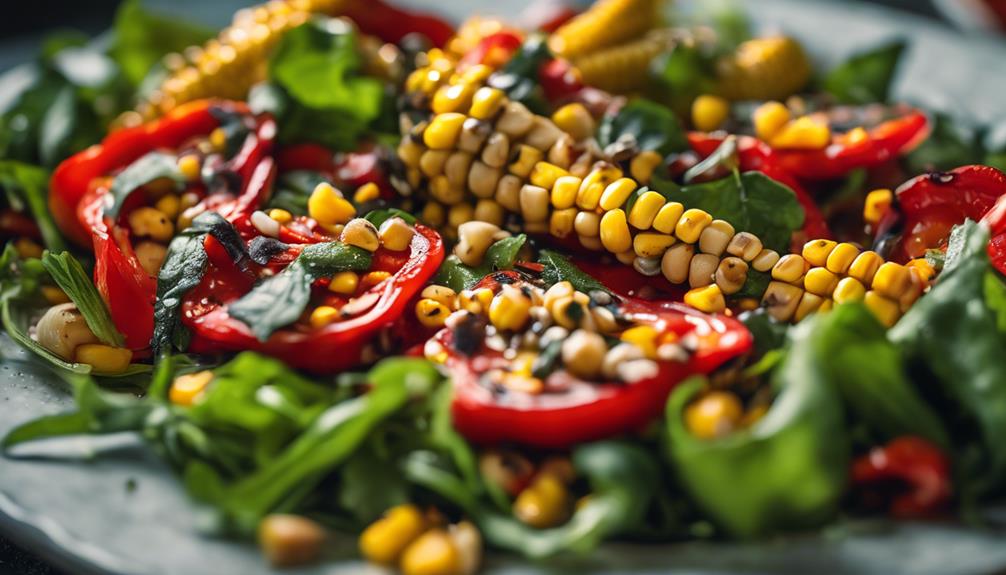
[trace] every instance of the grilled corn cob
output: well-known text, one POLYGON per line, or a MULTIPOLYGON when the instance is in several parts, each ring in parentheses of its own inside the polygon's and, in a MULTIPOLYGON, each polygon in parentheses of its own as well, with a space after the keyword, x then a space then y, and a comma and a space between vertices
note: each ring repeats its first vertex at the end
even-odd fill
POLYGON ((594 51, 572 59, 572 63, 579 71, 585 84, 614 93, 625 93, 645 87, 649 77, 649 65, 656 56, 671 49, 675 42, 675 33, 668 27, 651 31, 640 38, 624 43, 594 51))
POLYGON ((717 65, 718 83, 718 94, 731 100, 783 100, 797 92, 807 84, 811 75, 810 63, 801 45, 792 38, 780 36, 754 39, 742 43, 734 53, 721 60, 717 65))
POLYGON ((555 31, 549 38, 549 46, 556 55, 571 59, 640 37, 660 22, 663 2, 659 0, 598 0, 585 12, 575 17, 555 31))

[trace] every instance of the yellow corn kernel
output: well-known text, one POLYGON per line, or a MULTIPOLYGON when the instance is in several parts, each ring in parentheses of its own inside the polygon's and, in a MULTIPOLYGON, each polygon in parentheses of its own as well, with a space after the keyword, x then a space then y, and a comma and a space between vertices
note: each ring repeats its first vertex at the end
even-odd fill
POLYGON ((832 297, 837 304, 840 304, 862 300, 865 296, 866 290, 862 283, 858 280, 852 277, 845 277, 839 281, 835 289, 832 294, 832 297))
POLYGON ((633 249, 637 256, 645 258, 653 258, 662 256, 665 251, 676 242, 676 238, 672 235, 657 233, 648 232, 637 234, 633 239, 633 249))
POLYGON ((281 224, 285 224, 289 223, 293 220, 293 216, 288 210, 275 208, 270 210, 269 210, 268 214, 270 218, 277 222, 281 224))
POLYGON ((773 279, 783 282, 796 284, 803 277, 807 270, 807 263, 802 256, 794 254, 789 254, 779 259, 779 260, 772 269, 772 275, 773 279))
POLYGON ((474 207, 469 203, 459 203, 448 208, 447 225, 451 229, 459 227, 462 224, 474 220, 474 207))
POLYGON ((498 330, 505 330, 516 331, 523 327, 529 318, 529 313, 532 303, 530 299, 526 297, 516 288, 506 284, 501 291, 494 297, 489 307, 489 320, 498 330))
POLYGON ((436 329, 443 327, 445 321, 451 313, 449 308, 439 301, 429 298, 425 298, 418 301, 415 308, 415 314, 420 323, 426 327, 436 329))
POLYGON ((199 157, 195 154, 187 154, 178 158, 178 168, 184 178, 188 181, 197 181, 200 177, 201 166, 199 157))
POLYGON ((734 394, 726 391, 715 390, 704 394, 699 398, 688 405, 684 414, 685 426, 692 435, 701 440, 710 440, 726 436, 733 432, 740 424, 744 414, 743 406, 739 398, 734 394))
POLYGON ((570 208, 553 210, 549 223, 549 233, 554 237, 561 238, 565 238, 573 231, 575 218, 577 213, 577 208, 570 208))
POLYGON ((381 518, 366 528, 360 536, 359 541, 359 549, 364 558, 372 562, 385 565, 390 565, 396 562, 404 550, 426 530, 426 521, 422 512, 415 506, 410 504, 395 507, 391 509, 381 518))
POLYGON ((684 211, 683 205, 677 202, 668 202, 660 208, 651 225, 654 230, 666 234, 673 234, 678 223, 684 211))
POLYGON ((226 131, 222 128, 216 128, 210 133, 209 138, 210 145, 217 151, 222 151, 225 149, 227 141, 227 136, 226 131))
POLYGON ((444 173, 444 166, 450 154, 449 150, 427 150, 420 156, 419 166, 420 172, 425 176, 429 178, 434 178, 444 173))
POLYGON ((521 214, 524 219, 525 223, 540 222, 545 222, 549 217, 549 191, 543 188, 532 185, 524 185, 520 191, 519 201, 521 210, 521 214))
POLYGON ((423 289, 420 295, 421 298, 433 300, 442 304, 449 309, 454 309, 457 299, 457 295, 455 291, 448 287, 440 285, 432 284, 423 289))
POLYGON ((462 558, 458 548, 453 539, 443 529, 433 529, 423 534, 407 547, 402 555, 400 566, 402 575, 455 575, 461 573, 462 563, 462 558))
POLYGON ((568 59, 576 58, 609 46, 617 45, 642 35, 658 21, 662 3, 651 0, 602 0, 591 5, 589 9, 571 19, 558 28, 548 39, 549 47, 554 53, 568 59))
POLYGON ((616 180, 607 186, 602 194, 598 205, 604 210, 613 210, 617 208, 621 208, 628 198, 631 193, 636 190, 636 182, 630 178, 623 177, 616 180))
POLYGON ((902 297, 911 287, 911 273, 906 267, 896 263, 890 262, 886 262, 880 266, 875 275, 871 284, 871 288, 879 294, 896 301, 902 297))
POLYGON ((359 281, 359 285, 362 290, 366 290, 381 283, 391 277, 391 273, 387 271, 371 271, 362 276, 359 281))
POLYGON ((213 371, 205 370, 199 372, 177 376, 173 381, 169 389, 168 397, 170 402, 177 405, 186 406, 194 405, 203 395, 213 378, 213 371))
POLYGON ((128 367, 132 358, 132 351, 129 349, 94 343, 78 345, 74 353, 74 358, 77 363, 82 363, 91 365, 95 372, 112 374, 124 372, 128 367))
POLYGON ((446 211, 443 205, 439 203, 430 201, 425 204, 419 216, 422 221, 431 227, 438 228, 443 226, 446 221, 446 211))
POLYGON ((723 312, 726 308, 726 303, 721 287, 714 283, 705 286, 691 289, 684 295, 684 303, 689 306, 705 313, 718 313, 723 312))
POLYGON ((458 139, 464 122, 466 118, 464 115, 457 113, 444 113, 435 116, 423 133, 423 140, 427 147, 437 150, 448 150, 453 148, 458 139))
POLYGON ((475 85, 479 85, 485 82, 491 74, 495 72, 494 68, 485 64, 477 64, 472 66, 461 75, 460 82, 475 85))
POLYGON ((161 212, 170 220, 176 219, 181 209, 181 201, 178 195, 172 194, 168 194, 155 201, 154 208, 161 212))
POLYGON ((703 210, 695 209, 688 209, 682 214, 675 227, 674 234, 682 241, 686 243, 696 243, 705 227, 709 225, 712 221, 712 216, 703 210))
POLYGON ((368 182, 359 187, 354 193, 353 200, 355 203, 360 204, 378 199, 380 195, 380 188, 373 182, 368 182))
POLYGON ((575 141, 580 141, 589 138, 594 135, 595 123, 593 117, 584 105, 580 103, 574 102, 561 107, 554 113, 551 118, 555 125, 565 132, 571 135, 575 141))
POLYGON ((796 119, 784 125, 780 131, 768 141, 773 148, 786 149, 823 149, 831 143, 831 130, 825 122, 808 116, 804 116, 796 119))
POLYGON ((552 473, 542 473, 532 483, 518 495, 513 504, 514 515, 522 522, 533 527, 541 529, 558 526, 566 519, 570 510, 570 495, 564 483, 552 473))
POLYGON ((650 228, 666 202, 662 194, 654 191, 646 191, 635 202, 629 214, 628 220, 631 225, 637 229, 646 230, 650 228))
POLYGON ((575 205, 576 197, 579 189, 582 183, 581 179, 574 176, 566 176, 560 177, 554 181, 554 185, 551 188, 551 202, 553 207, 560 210, 571 208, 575 205))
POLYGON ((470 116, 480 120, 488 120, 494 117, 503 107, 507 102, 506 94, 501 90, 487 86, 478 89, 474 94, 469 112, 470 116))
POLYGON ((608 164, 598 164, 588 174, 583 180, 577 194, 576 205, 583 210, 593 210, 597 208, 602 194, 610 183, 622 177, 622 172, 615 166, 608 164))
POLYGON ((826 299, 825 298, 810 292, 805 292, 801 298, 793 317, 793 322, 800 322, 808 315, 817 311, 826 299))
POLYGON ((893 201, 894 193, 889 189, 877 189, 868 193, 864 203, 863 214, 863 218, 865 222, 874 225, 878 224, 889 209, 893 201))
POLYGON ((44 285, 39 288, 46 302, 53 306, 70 302, 71 300, 67 294, 59 287, 44 285))
POLYGON ((715 130, 720 127, 727 118, 730 111, 730 105, 727 100, 718 96, 706 94, 698 96, 693 102, 691 109, 691 114, 693 126, 698 130, 707 132, 715 130))
POLYGON ((510 163, 508 167, 509 172, 523 178, 527 178, 533 168, 543 157, 543 152, 529 145, 523 144, 519 144, 515 146, 517 151, 517 155, 513 162, 510 163))
POLYGON ((912 273, 916 275, 921 285, 928 285, 936 275, 936 269, 924 258, 917 258, 909 261, 906 265, 912 273))
POLYGON ((505 217, 505 210, 499 203, 492 199, 479 199, 476 204, 473 214, 474 220, 489 223, 501 227, 503 226, 505 217))
POLYGON ((663 157, 658 153, 651 150, 647 150, 639 153, 634 156, 630 162, 630 173, 631 177, 641 184, 645 184, 649 182, 655 169, 663 162, 663 157))
POLYGON ((864 251, 852 263, 848 271, 848 275, 858 280, 865 285, 871 285, 876 272, 884 261, 883 258, 873 251, 864 251))
POLYGON ((735 229, 728 221, 716 219, 712 221, 703 231, 699 238, 698 246, 701 252, 717 256, 721 256, 735 235, 735 229))
POLYGON ((825 266, 831 272, 841 275, 846 273, 854 261, 860 253, 859 248, 852 244, 843 242, 836 245, 827 258, 825 266))
POLYGON ((328 288, 331 292, 347 295, 351 295, 356 292, 359 281, 359 277, 355 272, 349 271, 344 271, 333 275, 330 281, 328 288))
POLYGON ((158 242, 167 243, 173 237, 174 231, 174 226, 166 214, 152 207, 144 206, 136 209, 129 213, 128 220, 131 231, 137 236, 144 237, 148 237, 158 242))
POLYGON ((770 316, 779 321, 789 321, 792 317, 796 310, 800 300, 804 294, 804 290, 797 286, 779 281, 771 281, 767 287, 762 299, 762 303, 766 308, 770 316))
POLYGON ((346 224, 356 216, 356 209, 350 202, 346 200, 338 190, 326 182, 322 182, 316 186, 308 200, 308 211, 310 216, 323 226, 332 226, 346 224))
POLYGON ((632 344, 639 348, 645 356, 651 359, 656 357, 657 349, 657 341, 661 334, 657 329, 649 325, 638 325, 624 331, 619 338, 624 342, 632 344))
MULTIPOLYGON (((531 184, 550 190, 556 185, 559 179, 570 175, 568 171, 554 164, 547 162, 539 162, 533 167, 529 176, 529 180, 531 184)), ((577 190, 581 182, 577 178, 577 190)))
POLYGON ((385 248, 392 251, 403 251, 409 249, 416 231, 403 219, 399 217, 393 217, 384 221, 381 225, 378 231, 381 245, 385 248))
POLYGON ((804 288, 811 293, 825 297, 830 297, 838 282, 838 277, 833 273, 825 268, 819 267, 814 267, 806 273, 804 280, 804 288))
POLYGON ((632 239, 624 211, 620 209, 616 209, 604 213, 601 219, 600 226, 600 238, 603 246, 610 252, 618 254, 631 249, 632 245, 632 239))
POLYGON ((472 101, 472 97, 475 92, 476 86, 469 84, 455 84, 442 86, 436 91, 432 100, 431 107, 434 114, 439 114, 451 112, 462 112, 467 110, 472 101))
POLYGON ((838 244, 834 241, 822 239, 808 241, 803 247, 802 252, 803 257, 811 266, 818 267, 825 267, 828 257, 838 244))
POLYGON ((789 122, 791 117, 788 108, 780 102, 770 101, 760 105, 755 111, 753 115, 753 121, 755 132, 758 138, 767 141, 776 136, 784 126, 789 122))
POLYGON ((869 290, 864 297, 864 302, 884 327, 891 327, 897 322, 901 315, 900 308, 898 303, 887 298, 873 290, 869 290))
POLYGON ((316 308, 312 311, 309 318, 309 322, 312 327, 316 329, 319 329, 339 320, 339 310, 331 306, 325 306, 323 305, 316 308))
POLYGON ((483 313, 489 309, 494 296, 493 290, 486 288, 481 288, 474 290, 465 290, 460 293, 458 297, 458 304, 459 308, 477 314, 483 313))

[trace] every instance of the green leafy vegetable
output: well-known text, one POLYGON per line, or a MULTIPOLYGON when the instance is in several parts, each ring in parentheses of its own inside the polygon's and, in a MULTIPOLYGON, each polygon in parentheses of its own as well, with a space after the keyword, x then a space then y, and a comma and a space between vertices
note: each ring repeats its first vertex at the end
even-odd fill
POLYGON ((683 182, 686 184, 690 183, 702 176, 713 173, 717 170, 721 169, 725 169, 731 172, 736 171, 739 167, 739 159, 737 147, 737 140, 735 136, 731 135, 726 137, 713 153, 703 160, 686 171, 683 177, 683 182))
POLYGON ((542 65, 553 57, 547 45, 547 37, 542 34, 531 34, 500 71, 492 75, 488 81, 490 85, 505 92, 510 100, 522 103, 529 109, 537 113, 546 113, 547 106, 540 88, 538 76, 542 65))
POLYGON ((622 107, 616 114, 605 116, 598 130, 598 141, 603 146, 608 146, 624 136, 632 136, 641 150, 650 150, 658 152, 663 156, 688 149, 688 144, 683 131, 674 113, 669 109, 653 101, 637 98, 622 107))
POLYGON ((714 89, 716 76, 715 69, 716 54, 711 53, 699 46, 679 43, 671 51, 654 61, 652 68, 656 77, 655 81, 659 88, 659 93, 654 95, 659 97, 661 101, 666 103, 677 113, 683 115, 687 114, 692 101, 701 94, 709 93, 714 89))
POLYGON ((200 45, 214 36, 212 29, 187 21, 149 11, 143 8, 139 0, 126 0, 119 6, 113 27, 113 41, 110 53, 119 65, 126 79, 133 85, 139 85, 155 65, 168 53, 179 53, 190 46, 200 45))
POLYGON ((43 256, 42 263, 46 270, 52 278, 74 303, 83 316, 89 328, 101 342, 111 346, 121 347, 125 344, 123 337, 116 328, 106 305, 89 276, 78 261, 68 251, 57 255, 47 251, 43 256))
POLYGON ((413 225, 417 223, 417 218, 408 212, 397 208, 380 209, 372 210, 363 217, 372 223, 376 228, 380 228, 383 223, 389 219, 396 217, 403 219, 408 224, 413 225))
POLYGON ((983 162, 986 153, 983 143, 985 129, 975 127, 969 123, 946 114, 936 113, 933 117, 933 126, 929 137, 903 159, 906 168, 911 173, 921 173, 929 171, 947 171, 961 166, 983 162))
POLYGON ((542 272, 542 280, 550 286, 562 281, 569 281, 577 291, 588 293, 595 291, 611 293, 609 289, 596 279, 582 271, 574 265, 564 256, 557 252, 550 250, 542 250, 539 256, 539 262, 545 266, 542 272))
POLYGON ((47 194, 49 174, 45 169, 14 160, 1 160, 0 165, 0 186, 4 191, 12 209, 19 212, 28 212, 36 222, 46 247, 52 250, 61 251, 66 249, 65 243, 54 222, 47 204, 47 194))
POLYGON ((846 104, 864 105, 888 101, 891 87, 899 63, 904 52, 908 45, 905 40, 895 40, 868 51, 856 54, 829 72, 822 81, 823 88, 841 103, 846 104))
POLYGON ((111 218, 116 216, 123 203, 137 189, 154 181, 162 179, 167 179, 175 183, 176 188, 180 188, 185 179, 178 165, 176 156, 172 154, 154 151, 146 154, 135 161, 115 176, 110 189, 111 203, 105 211, 111 218))
POLYGON ((269 200, 268 207, 273 208, 285 209, 295 215, 308 215, 308 200, 315 187, 320 183, 333 183, 325 175, 319 172, 304 170, 295 170, 280 174, 275 191, 269 200))
POLYGON ((452 255, 445 259, 434 278, 433 282, 440 285, 444 285, 458 292, 462 290, 471 288, 487 275, 495 271, 512 269, 519 253, 525 244, 527 239, 524 233, 497 241, 491 245, 487 251, 482 263, 477 266, 469 266, 463 263, 456 255, 452 255))

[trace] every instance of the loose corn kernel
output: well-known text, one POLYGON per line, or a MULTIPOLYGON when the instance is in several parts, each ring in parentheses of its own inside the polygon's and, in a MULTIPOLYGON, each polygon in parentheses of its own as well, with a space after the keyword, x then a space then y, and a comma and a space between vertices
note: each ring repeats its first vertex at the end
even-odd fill
POLYGON ((696 243, 702 232, 712 221, 712 216, 703 210, 695 209, 688 209, 682 214, 675 227, 674 234, 682 241, 688 243, 696 243))
POLYGON ((574 207, 578 191, 582 183, 581 179, 574 176, 563 176, 556 179, 551 189, 551 202, 553 207, 560 210, 574 207))
POLYGON ((806 316, 818 310, 825 300, 825 298, 810 292, 805 292, 801 298, 793 317, 793 321, 798 322, 802 321, 806 316))
POLYGON ((785 125, 789 122, 791 117, 788 109, 784 104, 774 101, 770 101, 760 105, 755 111, 753 115, 753 121, 755 132, 758 138, 762 140, 767 141, 777 135, 785 125))
POLYGON ((784 125, 780 131, 768 141, 773 148, 786 149, 823 149, 831 143, 831 130, 825 122, 808 116, 804 116, 796 119, 784 125))
POLYGON ((227 142, 227 136, 226 131, 222 128, 216 128, 210 133, 209 138, 210 145, 217 151, 222 151, 225 149, 227 142))
POLYGON ((610 183, 622 177, 622 173, 620 169, 610 164, 604 163, 599 163, 583 180, 580 188, 578 192, 576 202, 577 206, 584 210, 593 210, 598 207, 601 195, 610 183))
POLYGON ((391 277, 391 273, 387 271, 372 271, 365 274, 360 278, 359 283, 360 289, 366 290, 377 285, 391 277))
POLYGON ((864 203, 863 214, 864 222, 874 225, 878 224, 892 205, 894 194, 890 189, 877 189, 868 193, 864 203))
POLYGON ((77 363, 90 364, 95 372, 112 374, 123 372, 128 368, 132 358, 132 351, 129 349, 94 343, 87 343, 78 346, 74 353, 74 358, 77 363))
POLYGON ((269 210, 268 214, 270 218, 274 220, 280 224, 285 224, 289 223, 293 220, 293 216, 288 210, 275 208, 269 210))
POLYGON ((575 219, 577 212, 576 208, 566 208, 553 210, 550 217, 549 226, 549 232, 553 237, 560 238, 564 238, 573 232, 575 219))
POLYGON ((762 303, 766 306, 767 311, 774 319, 784 322, 789 321, 795 312, 800 300, 804 294, 804 290, 794 285, 780 281, 771 281, 767 287, 762 299, 762 303))
POLYGON ((637 256, 644 258, 657 258, 662 256, 666 250, 676 242, 676 238, 670 235, 658 233, 644 232, 636 235, 633 239, 633 249, 637 256))
POLYGON ((684 420, 686 428, 696 438, 704 440, 710 440, 727 436, 739 427, 743 414, 743 406, 739 398, 733 393, 717 390, 704 394, 699 398, 688 405, 684 414, 684 420))
POLYGON ((617 261, 627 266, 637 267, 636 263, 637 257, 633 251, 631 249, 620 252, 614 254, 617 261))
POLYGON ((676 243, 666 250, 661 261, 661 270, 665 278, 673 284, 679 284, 683 283, 688 279, 690 272, 690 263, 694 255, 695 249, 695 245, 684 243, 676 243))
POLYGON ((607 186, 601 196, 599 203, 600 208, 604 210, 613 210, 621 207, 636 188, 636 182, 630 178, 623 177, 616 180, 607 186))
POLYGON ((924 258, 915 258, 906 264, 910 271, 917 276, 920 283, 924 286, 928 285, 936 275, 936 269, 924 258))
POLYGON ((386 220, 381 224, 378 232, 381 245, 387 249, 393 251, 403 251, 409 248, 415 234, 414 228, 407 223, 403 218, 395 216, 386 220))
POLYGON ((353 201, 358 204, 364 203, 377 200, 380 196, 380 188, 373 182, 368 182, 359 187, 354 193, 353 197, 353 201))
POLYGON ((340 239, 343 243, 361 248, 370 252, 376 251, 380 246, 380 241, 378 236, 378 232, 371 222, 363 218, 356 218, 349 221, 343 229, 340 235, 340 239))
POLYGON ((803 247, 802 252, 803 257, 811 266, 818 267, 825 267, 828 257, 838 244, 834 241, 822 239, 808 241, 803 247))
POLYGON ((520 200, 521 214, 524 219, 525 223, 532 222, 545 222, 549 217, 549 191, 543 188, 532 185, 524 185, 520 191, 520 200))
POLYGON ((624 211, 620 209, 616 209, 604 213, 600 222, 600 239, 605 249, 613 253, 622 253, 632 248, 632 239, 624 211))
POLYGON ((650 358, 655 358, 657 353, 658 341, 661 333, 651 325, 638 325, 624 331, 620 337, 621 341, 634 345, 641 350, 645 357, 650 358))
POLYGON ((647 191, 640 196, 633 205, 629 215, 629 223, 634 227, 641 230, 649 229, 652 225, 657 215, 666 202, 662 194, 652 191, 647 191))
POLYGON ((677 202, 668 202, 660 208, 651 225, 654 230, 666 234, 673 234, 678 223, 684 211, 683 205, 677 202))
POLYGON ((552 121, 562 130, 572 136, 575 141, 581 141, 593 136, 595 128, 595 123, 593 117, 584 105, 580 103, 574 102, 561 107, 551 117, 552 121))
POLYGON ((339 318, 339 310, 334 307, 322 305, 324 306, 319 306, 312 311, 309 318, 309 322, 312 327, 316 329, 322 328, 338 320, 339 318))
POLYGON ((706 227, 700 235, 698 244, 701 252, 718 256, 722 255, 735 234, 734 227, 729 223, 723 220, 713 220, 708 227, 706 227))
POLYGON ((874 277, 881 264, 884 263, 883 258, 873 251, 864 251, 852 263, 848 271, 848 275, 858 280, 865 285, 871 285, 874 277))
POLYGON ((474 220, 489 223, 498 226, 503 226, 506 214, 504 209, 499 203, 492 199, 479 199, 476 203, 473 215, 474 220))
POLYGON ((416 540, 426 529, 426 521, 422 512, 415 506, 410 504, 395 507, 391 509, 381 518, 366 528, 360 536, 359 541, 359 549, 364 558, 372 562, 385 565, 390 565, 395 563, 409 544, 416 540))
POLYGON ((163 244, 158 243, 151 241, 141 241, 134 246, 134 253, 142 268, 152 277, 156 277, 167 255, 167 247, 163 244))
POLYGON ((454 84, 447 86, 443 86, 439 89, 435 93, 431 103, 431 109, 434 114, 439 114, 453 112, 462 112, 467 110, 471 103, 476 86, 468 84, 454 84))
POLYGON ((168 194, 155 201, 154 208, 163 213, 169 220, 174 220, 178 215, 181 209, 181 202, 179 196, 172 194, 168 194))
POLYGON ((321 226, 333 226, 346 224, 356 216, 356 209, 350 202, 345 199, 339 191, 327 182, 321 182, 316 186, 308 200, 308 210, 310 217, 316 220, 321 226))
POLYGON ((771 274, 774 279, 783 282, 796 284, 803 277, 808 268, 808 263, 801 255, 789 254, 784 256, 773 266, 771 274))
POLYGON ((533 481, 531 485, 521 492, 514 501, 513 508, 514 515, 522 522, 532 527, 540 529, 552 527, 562 524, 568 516, 570 509, 570 495, 565 485, 558 478, 551 474, 541 474, 533 481))
POLYGON ((499 330, 519 331, 529 319, 529 314, 532 302, 520 292, 520 290, 510 285, 504 285, 502 289, 493 299, 489 307, 489 320, 499 330))
POLYGON ((494 296, 493 290, 486 288, 480 288, 473 290, 465 290, 460 293, 458 299, 459 308, 476 314, 480 314, 488 310, 494 296))
POLYGON ((213 372, 209 370, 207 370, 175 377, 169 389, 168 396, 170 402, 177 405, 186 406, 192 406, 200 399, 211 382, 213 378, 213 372))
MULTIPOLYGON (((752 261, 758 257, 763 251, 763 245, 760 239, 756 236, 748 232, 740 232, 733 236, 726 248, 726 252, 731 255, 741 258, 746 261, 752 261)), ((769 269, 776 262, 774 261, 764 269, 769 269)), ((776 254, 774 259, 778 260, 778 254, 776 254)))
POLYGON ((435 115, 428 127, 423 132, 423 140, 426 146, 432 149, 441 150, 447 150, 453 148, 461 132, 462 126, 467 118, 463 115, 458 113, 446 113, 435 115))
POLYGON ((911 287, 911 274, 907 267, 891 262, 886 262, 879 267, 872 281, 871 288, 881 295, 893 300, 897 300, 903 296, 911 287))
POLYGON ((359 277, 355 272, 349 271, 345 271, 334 274, 330 281, 328 288, 331 292, 347 295, 351 295, 356 292, 359 282, 359 277))
POLYGON ((439 301, 429 298, 425 298, 418 301, 415 308, 415 313, 417 318, 424 327, 438 329, 443 327, 445 321, 451 313, 449 308, 439 301))
POLYGON ((307 518, 294 515, 270 514, 261 521, 258 531, 258 542, 264 554, 274 567, 287 567, 308 564, 316 560, 321 552, 326 536, 325 530, 317 523, 307 518))
POLYGON ((402 575, 456 575, 460 573, 462 563, 460 553, 454 542, 443 529, 433 529, 423 534, 407 547, 402 555, 400 566, 402 575))
POLYGON ((474 94, 469 112, 469 116, 482 120, 489 120, 496 116, 508 101, 505 93, 501 90, 486 86, 477 90, 474 94))
POLYGON ((713 95, 705 94, 697 97, 692 103, 691 112, 692 123, 697 130, 708 132, 715 130, 720 127, 727 118, 730 111, 730 104, 726 99, 713 95))
POLYGON ((174 236, 174 226, 166 214, 152 207, 143 206, 131 211, 128 217, 129 226, 133 234, 140 237, 148 237, 158 242, 167 243, 174 236))
POLYGON ((195 154, 187 154, 178 158, 178 168, 184 178, 188 181, 197 181, 200 177, 201 165, 199 156, 195 154))
POLYGON ((829 255, 826 261, 825 267, 833 273, 841 275, 846 273, 860 252, 859 248, 850 243, 843 242, 838 244, 829 255))
POLYGON ((457 293, 449 287, 433 284, 423 289, 421 293, 421 298, 430 299, 438 302, 450 309, 454 309, 457 299, 457 293))
MULTIPOLYGON (((577 377, 588 380, 596 379, 600 374, 604 356, 607 350, 607 345, 603 336, 587 329, 576 329, 561 344, 561 358, 565 370, 577 377)), ((555 317, 557 321, 563 318, 569 321, 562 326, 572 330, 576 322, 583 325, 593 320, 586 308, 587 304, 580 293, 571 298, 566 298, 557 304, 555 317), (584 315, 578 321, 567 313, 574 306, 579 306, 584 315)))
POLYGON ((901 314, 899 304, 885 297, 874 290, 869 290, 865 295, 863 300, 866 305, 873 313, 884 327, 891 327, 897 322, 901 314))
POLYGON ((631 177, 641 184, 645 184, 649 182, 655 170, 663 161, 663 157, 657 152, 650 150, 646 150, 635 155, 630 162, 630 173, 631 177))
MULTIPOLYGON (((554 164, 547 162, 539 162, 533 167, 529 176, 529 180, 531 184, 551 190, 557 184, 559 179, 570 176, 569 172, 562 168, 554 164)), ((577 178, 577 190, 583 181, 577 178)), ((569 185, 570 180, 565 180, 565 185, 569 185)))
POLYGON ((806 273, 804 280, 804 288, 808 291, 815 294, 826 297, 830 297, 838 282, 838 277, 833 273, 825 268, 819 267, 814 267, 806 273))
POLYGON ((463 224, 458 227, 458 243, 455 247, 454 252, 463 263, 470 266, 475 266, 481 264, 486 252, 493 242, 495 237, 501 232, 499 227, 486 222, 472 221, 463 224))
POLYGON ((845 277, 839 281, 835 289, 832 294, 832 297, 837 304, 840 304, 862 300, 865 296, 866 290, 862 283, 852 277, 845 277))

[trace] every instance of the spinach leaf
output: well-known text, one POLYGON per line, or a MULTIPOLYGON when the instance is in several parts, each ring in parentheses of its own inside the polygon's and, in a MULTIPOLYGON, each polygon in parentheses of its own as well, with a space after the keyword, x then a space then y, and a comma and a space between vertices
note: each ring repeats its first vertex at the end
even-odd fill
POLYGON ((409 501, 409 484, 399 471, 396 464, 378 456, 371 450, 361 449, 346 461, 339 474, 340 480, 337 496, 339 505, 350 512, 359 523, 365 525, 376 520, 389 508, 409 501))
POLYGON ((587 293, 598 291, 611 294, 610 290, 599 281, 575 266, 564 256, 556 251, 548 250, 542 250, 539 255, 539 262, 545 266, 542 272, 542 280, 548 285, 553 285, 562 281, 569 281, 577 291, 587 293))
POLYGON ((49 176, 48 170, 13 160, 1 160, 0 165, 0 185, 6 194, 10 206, 17 212, 29 212, 38 227, 46 247, 52 250, 62 251, 66 249, 65 243, 54 222, 46 201, 49 176))
POLYGON ((712 92, 715 87, 716 77, 715 67, 716 55, 698 46, 678 43, 671 51, 660 57, 654 62, 655 80, 659 88, 660 101, 667 103, 677 114, 686 115, 693 100, 699 95, 712 92))
POLYGON ((153 67, 168 53, 181 52, 189 46, 200 45, 215 35, 212 29, 165 15, 151 12, 143 8, 139 0, 126 0, 118 7, 113 28, 113 42, 110 53, 120 67, 127 80, 134 86, 139 85, 153 67))
POLYGON ((175 183, 176 188, 180 190, 185 178, 177 164, 176 155, 154 151, 146 154, 135 161, 115 176, 110 189, 111 203, 106 210, 106 214, 112 217, 116 217, 121 206, 130 195, 139 188, 156 180, 167 179, 175 183))
POLYGON ((505 92, 510 100, 522 103, 529 109, 537 113, 546 113, 547 105, 539 85, 538 74, 541 66, 553 56, 548 48, 546 35, 540 34, 532 34, 524 42, 509 61, 499 71, 492 75, 488 81, 489 85, 505 92))
POLYGON ((756 357, 761 357, 774 350, 780 349, 785 345, 787 333, 789 326, 785 323, 778 321, 768 314, 765 308, 758 309, 742 313, 738 318, 751 333, 754 339, 754 345, 756 357))
POLYGON ((889 98, 890 88, 903 53, 908 45, 906 41, 899 39, 882 45, 868 51, 856 54, 829 72, 822 81, 822 87, 842 104, 864 105, 880 102, 887 102, 889 98))
POLYGON ((945 171, 966 165, 984 162, 985 152, 982 142, 986 130, 974 126, 962 119, 943 113, 935 113, 933 117, 933 127, 929 137, 903 159, 906 169, 911 173, 921 173, 931 171, 945 171))
POLYGON ((527 239, 524 233, 497 241, 491 245, 487 251, 482 263, 477 266, 469 266, 463 263, 456 255, 452 255, 445 259, 434 278, 433 282, 440 285, 444 285, 458 292, 471 288, 487 275, 495 271, 512 269, 519 253, 525 244, 527 239))
POLYGON ((366 250, 338 242, 307 245, 297 258, 281 272, 262 281, 248 293, 227 308, 231 316, 246 324, 260 341, 265 341, 277 329, 295 322, 309 303, 312 283, 318 279, 343 271, 356 271, 370 269, 371 255, 366 250))
POLYGON ((101 342, 107 345, 119 347, 124 346, 124 338, 115 327, 106 304, 98 292, 94 284, 79 262, 68 251, 57 255, 47 251, 43 254, 42 263, 48 273, 74 303, 83 316, 89 328, 101 342))
POLYGON ((662 105, 646 99, 637 98, 625 105, 616 114, 605 116, 598 130, 598 140, 602 147, 606 147, 625 135, 633 137, 641 150, 655 150, 663 156, 689 149, 684 132, 673 112, 662 105))

